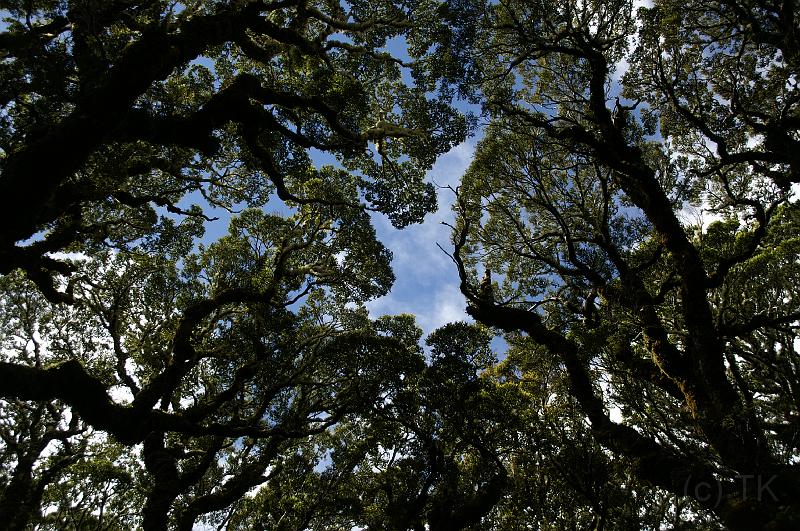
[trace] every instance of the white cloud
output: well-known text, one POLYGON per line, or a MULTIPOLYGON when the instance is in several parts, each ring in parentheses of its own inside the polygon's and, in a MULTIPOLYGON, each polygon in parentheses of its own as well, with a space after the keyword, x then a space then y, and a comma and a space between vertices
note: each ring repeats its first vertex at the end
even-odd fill
POLYGON ((466 302, 464 297, 457 285, 448 284, 436 293, 434 308, 431 316, 426 316, 429 320, 427 324, 431 331, 445 324, 456 321, 469 319, 465 312, 466 302))
POLYGON ((450 322, 472 320, 465 312, 466 302, 459 289, 457 277, 454 270, 450 278, 444 281, 437 288, 415 290, 413 285, 400 279, 390 294, 366 304, 372 317, 388 314, 410 313, 416 316, 417 323, 422 329, 426 336, 438 328, 450 322))
POLYGON ((470 164, 474 155, 475 147, 473 141, 466 141, 455 147, 439 158, 429 173, 429 178, 440 185, 456 187, 459 183, 460 179, 470 164))
POLYGON ((459 145, 440 157, 428 175, 429 180, 439 186, 438 195, 438 211, 426 217, 424 223, 401 230, 394 229, 384 217, 373 217, 379 239, 393 252, 394 258, 392 264, 397 279, 392 290, 388 295, 366 304, 373 318, 385 314, 411 313, 416 315, 418 323, 426 334, 449 322, 466 319, 465 302, 458 288, 459 282, 453 262, 436 244, 450 251, 450 229, 441 223, 453 221, 452 204, 455 198, 454 193, 448 187, 455 189, 471 161, 475 150, 474 142, 469 141, 459 145))
POLYGON ((701 233, 705 233, 708 226, 715 222, 724 220, 724 217, 720 214, 711 210, 711 207, 707 200, 703 199, 702 205, 693 205, 687 202, 684 203, 681 209, 677 213, 678 219, 685 225, 694 226, 700 229, 701 233))
POLYGON ((134 396, 132 392, 128 387, 121 385, 116 385, 109 388, 109 395, 114 403, 118 404, 127 405, 133 403, 134 396))

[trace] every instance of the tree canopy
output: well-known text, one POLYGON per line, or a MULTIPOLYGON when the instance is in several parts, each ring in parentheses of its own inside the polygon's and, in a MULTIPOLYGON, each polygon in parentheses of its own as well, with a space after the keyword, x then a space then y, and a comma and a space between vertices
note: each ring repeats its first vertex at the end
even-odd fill
POLYGON ((633 11, 629 2, 563 3, 508 2, 478 7, 485 15, 459 31, 472 33, 473 47, 462 52, 472 61, 464 76, 479 91, 491 120, 460 190, 454 256, 474 319, 506 331, 512 344, 531 341, 559 360, 569 380, 569 394, 587 420, 594 440, 628 463, 630 474, 677 496, 691 496, 730 528, 795 527, 798 515, 796 383, 798 354, 798 204, 791 201, 790 185, 800 182, 798 159, 797 25, 791 3, 703 2, 662 2, 633 11), (501 280, 487 298, 475 282, 480 268, 487 268, 501 280), (685 214, 693 204, 715 215, 710 225, 685 214), (611 419, 611 409, 618 409, 621 420, 611 419))
POLYGON ((800 182, 800 36, 792 2, 617 2, 336 0, 163 1, 29 0, 0 3, 0 198, 0 384, 0 529, 390 529, 795 529, 800 523, 800 374, 800 209, 793 186, 800 182), (365 303, 388 293, 394 280, 390 252, 377 238, 371 216, 386 216, 397 229, 419 222, 436 208, 436 189, 425 177, 435 160, 477 130, 464 101, 481 108, 481 141, 455 195, 450 253, 472 323, 452 322, 425 336, 412 315, 371 316, 365 303), (230 216, 229 232, 215 241, 204 240, 204 226, 220 208, 230 216))

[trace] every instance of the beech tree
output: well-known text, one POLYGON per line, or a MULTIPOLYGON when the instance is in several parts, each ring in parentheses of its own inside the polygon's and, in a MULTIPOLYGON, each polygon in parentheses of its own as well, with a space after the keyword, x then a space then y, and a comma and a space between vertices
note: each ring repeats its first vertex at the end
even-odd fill
POLYGON ((526 366, 539 366, 538 358, 554 359, 569 381, 558 393, 579 408, 586 431, 637 480, 673 498, 687 525, 706 513, 731 529, 790 529, 798 526, 798 317, 798 205, 792 186, 798 183, 798 28, 793 2, 663 2, 636 9, 628 2, 460 2, 450 5, 445 42, 467 45, 438 48, 461 91, 483 101, 490 123, 458 192, 453 255, 471 314, 477 321, 505 331, 512 348, 528 350, 513 378, 524 382, 526 366), (699 222, 691 208, 708 216, 699 222))
POLYGON ((465 137, 468 121, 425 87, 403 83, 404 62, 384 50, 388 40, 410 33, 415 2, 216 1, 40 1, 2 4, 0 191, 12 206, 1 213, 2 333, 0 392, 3 402, 0 520, 6 528, 190 528, 201 519, 219 526, 238 517, 246 494, 274 480, 276 485, 306 457, 321 460, 328 429, 392 397, 421 360, 415 324, 406 318, 370 320, 362 303, 387 292, 393 280, 389 252, 377 241, 367 212, 381 212, 399 227, 416 222, 435 207, 434 187, 422 178, 437 156, 465 137), (198 245, 212 206, 232 213, 229 234, 212 244, 198 245), (325 153, 336 165, 313 164, 313 153, 325 153), (283 203, 284 213, 267 213, 283 203))
POLYGON ((798 525, 798 360, 800 213, 798 205, 798 27, 792 2, 656 2, 649 8, 626 2, 327 0, 161 1, 25 0, 0 5, 0 191, 8 206, 0 214, 0 526, 13 529, 192 529, 196 524, 232 529, 709 529, 795 529, 798 525), (437 156, 465 138, 472 124, 452 105, 456 97, 482 106, 487 121, 475 158, 456 193, 452 256, 473 323, 449 323, 425 338, 410 315, 371 317, 364 304, 392 287, 391 253, 377 240, 369 215, 385 215, 400 229, 435 209, 435 190, 423 177, 437 156), (231 214, 226 236, 202 241, 205 225, 220 208, 231 214), (491 348, 495 333, 505 334, 503 353, 491 348), (392 55, 404 43, 410 58, 392 55))

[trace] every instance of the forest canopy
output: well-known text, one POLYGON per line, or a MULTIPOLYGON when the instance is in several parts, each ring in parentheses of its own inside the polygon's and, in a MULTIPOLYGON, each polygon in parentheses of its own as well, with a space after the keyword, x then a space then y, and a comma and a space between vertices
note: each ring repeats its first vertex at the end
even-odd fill
POLYGON ((0 358, 0 528, 17 529, 635 529, 797 529, 800 525, 800 203, 796 202, 800 171, 800 29, 793 2, 651 2, 261 0, 180 2, 155 0, 5 0, 0 7, 0 181, 0 358), (472 321, 448 323, 425 337, 412 314, 372 315, 366 305, 393 287, 392 254, 376 235, 374 220, 384 216, 397 229, 431 220, 438 192, 427 174, 436 159, 473 135, 480 137, 469 168, 453 190, 452 241, 442 242, 472 321), (227 234, 209 243, 204 224, 222 210, 230 220, 227 234))

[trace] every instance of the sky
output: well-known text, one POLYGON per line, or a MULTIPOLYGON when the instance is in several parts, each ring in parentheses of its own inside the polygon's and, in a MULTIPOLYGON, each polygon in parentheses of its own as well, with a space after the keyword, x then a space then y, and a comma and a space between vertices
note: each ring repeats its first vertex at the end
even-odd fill
MULTIPOLYGON (((399 230, 394 228, 386 217, 380 214, 371 214, 379 239, 393 254, 392 266, 397 280, 389 294, 367 303, 371 316, 375 318, 387 314, 409 313, 414 315, 425 336, 446 323, 462 320, 471 320, 465 313, 466 302, 459 289, 459 281, 455 266, 450 258, 439 246, 451 251, 450 228, 442 223, 451 223, 453 219, 452 205, 455 197, 451 188, 455 188, 472 160, 477 142, 481 135, 480 129, 477 134, 440 156, 428 174, 428 181, 438 186, 438 210, 425 217, 424 222, 399 230)), ((210 209, 206 203, 204 207, 211 216, 219 216, 220 220, 206 224, 206 233, 203 241, 208 243, 227 233, 230 214, 220 209, 210 209)), ((388 42, 385 49, 396 57, 409 61, 404 40, 396 38, 388 42)), ((623 58, 613 75, 614 86, 612 92, 619 92, 619 80, 628 68, 628 62, 623 58)), ((266 207, 268 211, 288 215, 291 211, 279 201, 271 201, 266 207)), ((312 157, 318 165, 336 163, 332 157, 312 153, 312 157)), ((194 202, 205 203, 199 195, 192 194, 180 202, 182 207, 194 202)), ((685 219, 704 215, 703 209, 680 212, 685 219)), ((634 0, 634 8, 653 5, 650 0, 634 0)), ((405 72, 406 82, 413 82, 405 72)), ((706 217, 706 224, 714 219, 706 217)), ((477 109, 464 107, 464 111, 477 109)))
MULTIPOLYGON (((455 265, 452 261, 436 244, 450 251, 450 229, 441 222, 453 223, 452 205, 455 197, 450 187, 455 188, 472 160, 477 142, 476 137, 472 137, 439 157, 427 176, 428 181, 438 186, 438 210, 425 216, 423 223, 412 225, 403 229, 395 229, 385 215, 372 213, 371 218, 379 239, 393 254, 392 266, 396 277, 392 290, 385 296, 367 303, 371 318, 404 313, 414 314, 425 336, 446 323, 462 320, 471 320, 465 313, 466 301, 459 291, 459 281, 455 265)), ((231 215, 224 210, 210 207, 199 194, 190 194, 180 202, 179 206, 186 207, 193 203, 201 203, 207 214, 219 219, 205 223, 206 231, 201 241, 207 245, 227 233, 231 215)), ((271 200, 265 208, 268 212, 290 215, 290 209, 279 200, 271 200)), ((320 165, 335 162, 328 156, 316 161, 320 165)))
MULTIPOLYGON (((422 224, 408 227, 402 230, 394 229, 385 217, 373 214, 373 221, 379 239, 393 252, 394 258, 392 264, 397 279, 389 294, 367 304, 372 317, 388 314, 409 313, 416 315, 417 323, 426 335, 447 323, 462 320, 473 321, 465 312, 466 301, 459 289, 459 281, 454 263, 436 244, 449 251, 452 247, 449 228, 441 223, 453 221, 452 205, 455 198, 449 187, 455 188, 472 160, 478 140, 482 136, 480 129, 475 135, 440 157, 428 174, 429 181, 439 186, 437 211, 427 216, 422 224)), ((395 56, 408 60, 404 44, 399 38, 388 43, 387 50, 395 56)), ((617 83, 629 66, 624 58, 615 71, 613 79, 617 83)), ((634 9, 652 6, 652 0, 634 0, 634 9)), ((502 341, 496 340, 493 345, 497 348, 503 349, 502 341)), ((463 111, 474 111, 478 110, 464 106, 463 111)))
MULTIPOLYGON (((459 289, 459 281, 455 264, 436 244, 449 251, 452 247, 449 228, 441 222, 451 223, 454 218, 452 207, 455 196, 451 188, 456 188, 472 159, 481 131, 477 130, 476 134, 439 157, 427 175, 427 180, 437 186, 437 211, 427 215, 422 223, 399 229, 394 228, 386 216, 378 213, 370 213, 379 240, 393 253, 392 265, 396 280, 389 294, 366 304, 372 318, 403 313, 413 314, 425 337, 442 325, 459 320, 473 321, 465 312, 466 301, 459 289)), ((178 206, 187 207, 193 203, 201 204, 208 215, 220 218, 205 224, 206 230, 201 242, 208 244, 226 234, 231 216, 226 210, 210 208, 198 192, 184 198, 178 206)), ((409 62, 405 41, 398 37, 390 40, 384 48, 394 56, 409 62)), ((341 165, 332 155, 312 150, 310 156, 318 168, 326 164, 341 165)), ((290 215, 290 209, 279 200, 273 198, 264 208, 271 213, 290 215)), ((456 107, 463 112, 479 112, 479 108, 456 102, 456 107)), ((414 83, 407 68, 403 70, 404 80, 410 84, 414 83)))
MULTIPOLYGON (((437 244, 449 251, 452 247, 449 228, 443 222, 451 223, 454 218, 452 207, 455 196, 450 188, 455 188, 472 160, 481 131, 439 157, 427 176, 429 181, 438 186, 438 210, 426 216, 423 223, 410 226, 400 230, 394 228, 386 217, 380 214, 371 215, 379 239, 393 254, 392 265, 396 279, 390 293, 366 304, 372 318, 388 314, 410 313, 414 315, 425 337, 442 325, 459 320, 472 321, 465 312, 466 301, 459 289, 459 281, 455 265, 437 244)), ((226 233, 229 216, 225 211, 210 214, 221 216, 218 222, 208 224, 204 241, 212 241, 226 233)), ((394 56, 404 60, 410 60, 403 38, 393 38, 384 48, 394 56)), ((312 157, 318 165, 336 163, 331 157, 312 153, 312 157)), ((624 60, 615 75, 617 81, 628 67, 624 60)), ((271 201, 266 210, 281 212, 281 206, 271 201)), ((649 0, 636 0, 635 7, 652 4, 649 0)), ((405 82, 412 82, 408 72, 404 72, 405 82)), ((464 106, 463 111, 476 111, 477 109, 464 106)), ((496 347, 502 348, 501 341, 496 341, 496 347)))
MULTIPOLYGON (((449 251, 452 247, 449 228, 442 223, 451 223, 454 219, 452 208, 455 197, 453 191, 459 184, 473 157, 477 140, 481 135, 480 129, 476 134, 439 157, 427 175, 427 180, 437 186, 437 211, 426 216, 423 223, 410 226, 400 230, 394 228, 386 217, 379 214, 371 214, 378 238, 393 254, 392 265, 396 279, 390 293, 367 304, 371 317, 376 318, 382 315, 406 313, 413 314, 425 337, 442 325, 452 322, 472 319, 465 313, 466 301, 459 289, 459 281, 455 264, 436 244, 449 251)), ((405 40, 399 36, 388 41, 385 49, 394 56, 406 61, 410 61, 405 40)), ((455 101, 455 106, 463 112, 479 112, 478 108, 455 101)), ((403 68, 403 76, 406 83, 413 84, 409 69, 403 68)))
POLYGON ((426 216, 423 223, 400 230, 393 228, 385 216, 373 215, 373 221, 379 238, 393 254, 392 265, 397 279, 390 293, 367 304, 370 314, 375 317, 385 314, 410 313, 416 315, 417 322, 426 335, 446 323, 469 319, 465 312, 466 301, 459 289, 459 280, 454 263, 436 244, 449 251, 452 246, 450 242, 450 229, 441 222, 451 223, 454 218, 451 208, 455 197, 450 187, 455 188, 471 161, 474 153, 476 141, 473 137, 441 156, 427 175, 429 180, 438 186, 438 210, 426 216))

